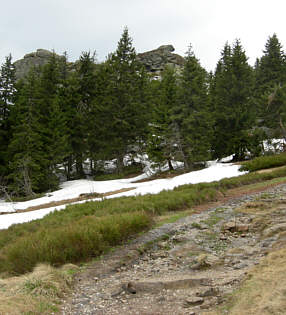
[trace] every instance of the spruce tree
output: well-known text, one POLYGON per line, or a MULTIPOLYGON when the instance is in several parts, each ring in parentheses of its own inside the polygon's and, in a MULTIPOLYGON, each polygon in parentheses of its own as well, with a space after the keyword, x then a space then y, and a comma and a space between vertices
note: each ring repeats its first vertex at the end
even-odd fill
POLYGON ((284 137, 286 136, 285 127, 286 120, 285 122, 286 111, 285 106, 286 100, 285 96, 286 74, 286 63, 285 54, 276 34, 272 35, 274 36, 269 37, 266 43, 264 53, 260 60, 257 61, 256 66, 256 78, 255 99, 263 125, 274 129, 279 130, 280 134, 284 137))
POLYGON ((83 166, 84 160, 88 157, 90 161, 91 172, 93 168, 93 162, 94 152, 97 148, 92 145, 92 139, 97 136, 94 132, 94 115, 96 115, 93 105, 96 95, 96 87, 97 83, 96 74, 96 66, 95 51, 92 55, 90 52, 83 52, 79 60, 79 65, 77 73, 77 80, 78 88, 77 92, 80 97, 79 101, 76 105, 76 112, 74 118, 74 129, 72 143, 73 150, 75 155, 76 165, 77 177, 84 177, 84 173, 83 166))
POLYGON ((185 166, 188 169, 192 169, 197 161, 204 161, 209 158, 210 150, 210 142, 212 134, 212 122, 208 105, 208 78, 207 73, 200 64, 198 59, 194 56, 191 45, 186 54, 184 67, 181 76, 180 87, 179 104, 174 110, 174 122, 177 136, 176 140, 182 154, 185 166))
POLYGON ((236 159, 243 159, 247 148, 249 147, 249 133, 253 123, 253 115, 251 98, 253 91, 253 82, 254 84, 253 70, 247 62, 247 58, 239 40, 236 40, 232 48, 227 43, 223 50, 221 59, 218 63, 215 74, 212 90, 212 97, 214 106, 215 118, 215 136, 213 144, 214 156, 220 158, 234 153, 236 159))
POLYGON ((40 98, 39 91, 39 78, 33 68, 26 78, 25 82, 18 83, 18 91, 16 101, 13 110, 13 119, 12 138, 9 144, 8 153, 10 162, 9 165, 9 175, 10 191, 19 195, 32 196, 37 192, 42 191, 42 184, 45 180, 44 172, 47 165, 46 157, 43 153, 45 149, 41 133, 40 113, 39 102, 40 98))
POLYGON ((39 103, 41 131, 41 135, 44 147, 42 154, 46 161, 45 174, 46 179, 42 186, 42 190, 54 190, 58 185, 59 180, 57 174, 60 164, 67 155, 66 136, 66 122, 60 103, 59 89, 62 83, 59 72, 57 57, 53 54, 47 64, 43 67, 40 78, 39 87, 39 103))
POLYGON ((132 40, 129 35, 127 27, 125 28, 121 38, 118 43, 117 50, 109 56, 103 69, 106 85, 102 95, 100 96, 101 102, 97 102, 98 108, 98 114, 100 118, 100 130, 103 132, 97 136, 104 137, 108 142, 105 147, 105 151, 109 156, 117 159, 117 167, 119 173, 123 168, 123 158, 125 154, 129 152, 131 145, 139 144, 146 135, 148 119, 147 105, 148 103, 148 94, 146 90, 148 86, 148 80, 142 65, 137 61, 135 49, 132 45, 132 40))
POLYGON ((173 110, 176 106, 178 101, 178 79, 175 70, 172 68, 167 66, 163 72, 161 81, 154 81, 153 88, 157 85, 156 92, 157 95, 154 95, 155 100, 158 99, 154 107, 153 115, 151 123, 149 126, 149 133, 147 151, 151 160, 161 165, 167 162, 170 170, 173 170, 172 161, 176 156, 178 159, 178 150, 176 140, 176 130, 174 130, 174 126, 172 114, 173 110))
POLYGON ((7 153, 7 149, 11 136, 11 110, 14 104, 16 92, 15 83, 16 82, 15 75, 15 68, 12 63, 12 59, 11 54, 5 58, 5 61, 1 67, 0 80, 0 182, 7 173, 8 166, 7 153))

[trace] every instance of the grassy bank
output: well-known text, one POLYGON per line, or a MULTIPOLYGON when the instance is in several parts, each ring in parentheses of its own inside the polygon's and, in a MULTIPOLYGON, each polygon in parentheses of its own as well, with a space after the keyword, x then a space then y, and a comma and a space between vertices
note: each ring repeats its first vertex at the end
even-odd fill
POLYGON ((31 271, 39 263, 48 263, 54 266, 58 266, 67 263, 74 263, 86 261, 101 254, 111 247, 121 243, 133 235, 150 227, 154 217, 170 212, 179 211, 190 208, 208 201, 216 200, 221 193, 228 189, 256 183, 286 176, 286 167, 269 173, 258 174, 252 173, 211 183, 204 183, 193 185, 184 185, 176 188, 172 191, 164 191, 156 195, 147 195, 135 197, 127 197, 104 200, 100 202, 88 202, 81 204, 69 206, 64 210, 54 212, 39 220, 12 226, 8 229, 0 231, 0 273, 21 274, 31 271))
POLYGON ((242 164, 241 170, 245 170, 251 172, 259 170, 282 166, 286 165, 286 153, 280 153, 282 154, 268 156, 264 156, 258 157, 250 161, 244 162, 242 164))

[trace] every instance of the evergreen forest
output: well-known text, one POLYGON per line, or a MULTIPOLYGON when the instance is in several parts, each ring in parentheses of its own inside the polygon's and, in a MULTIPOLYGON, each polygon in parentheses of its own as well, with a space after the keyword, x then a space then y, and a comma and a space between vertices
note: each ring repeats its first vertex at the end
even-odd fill
POLYGON ((233 154, 233 161, 239 161, 264 154, 262 141, 272 137, 286 138, 286 56, 276 34, 267 39, 261 58, 257 59, 254 66, 250 65, 245 51, 240 41, 236 40, 232 45, 226 43, 222 50, 214 72, 209 73, 202 67, 191 46, 186 51, 184 67, 179 71, 171 67, 166 67, 159 80, 155 80, 138 60, 127 28, 125 28, 115 52, 111 53, 103 63, 97 62, 95 53, 84 51, 72 68, 66 54, 59 59, 54 53, 46 66, 31 69, 28 75, 22 80, 16 80, 15 71, 11 55, 7 56, 1 67, 0 76, 0 188, 18 196, 33 196, 39 193, 56 190, 62 179, 72 180, 90 176, 95 179, 104 172, 104 161, 116 160, 116 173, 121 174, 125 166, 126 154, 131 158, 137 154, 148 154, 149 158, 159 165, 168 164, 170 171, 173 167, 172 161, 183 161, 185 171, 194 170, 200 162, 224 157, 233 154))

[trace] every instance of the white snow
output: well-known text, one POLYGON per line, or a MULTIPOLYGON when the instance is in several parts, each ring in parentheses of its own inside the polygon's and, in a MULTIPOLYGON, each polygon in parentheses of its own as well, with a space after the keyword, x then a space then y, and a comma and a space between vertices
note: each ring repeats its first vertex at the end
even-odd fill
POLYGON ((274 139, 264 140, 263 143, 264 151, 267 152, 272 151, 270 152, 276 153, 280 153, 284 151, 285 147, 286 144, 285 139, 280 139, 272 138, 274 139))
MULTIPOLYGON (((103 193, 118 190, 124 188, 136 188, 132 190, 112 195, 105 198, 112 198, 124 196, 132 196, 148 194, 156 194, 163 190, 170 190, 180 185, 216 181, 225 178, 242 175, 244 173, 239 171, 239 165, 221 163, 214 161, 208 163, 208 168, 180 175, 173 178, 165 179, 159 179, 141 183, 133 183, 136 181, 148 177, 145 173, 134 178, 114 180, 104 181, 82 180, 77 180, 65 182, 61 185, 61 189, 57 191, 48 194, 44 197, 24 202, 0 202, 0 212, 6 212, 8 213, 0 216, 0 229, 7 229, 11 224, 21 223, 41 218, 47 214, 55 210, 65 209, 66 205, 59 206, 22 213, 12 213, 17 210, 24 209, 29 207, 42 205, 54 201, 58 201, 75 198, 84 193, 94 193, 92 192, 103 193)), ((86 201, 76 202, 81 203, 86 201)))

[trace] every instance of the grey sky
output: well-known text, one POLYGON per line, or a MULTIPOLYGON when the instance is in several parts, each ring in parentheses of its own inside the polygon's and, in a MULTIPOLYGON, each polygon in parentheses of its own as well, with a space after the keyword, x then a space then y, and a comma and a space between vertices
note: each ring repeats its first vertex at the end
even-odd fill
POLYGON ((207 70, 213 70, 220 56, 220 52, 227 40, 230 44, 239 37, 252 65, 256 57, 260 57, 268 37, 275 32, 282 44, 286 49, 285 0, 183 0, 35 0, 9 0, 1 3, 0 36, 1 40, 0 51, 0 62, 4 62, 4 57, 11 52, 14 61, 39 48, 54 49, 58 54, 67 51, 70 61, 77 59, 82 51, 96 50, 98 60, 103 61, 108 54, 116 49, 117 43, 122 33, 124 26, 128 28, 137 52, 141 52, 154 49, 163 44, 173 44, 177 53, 183 55, 191 42, 196 55, 207 70))

